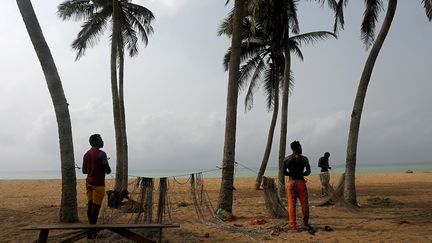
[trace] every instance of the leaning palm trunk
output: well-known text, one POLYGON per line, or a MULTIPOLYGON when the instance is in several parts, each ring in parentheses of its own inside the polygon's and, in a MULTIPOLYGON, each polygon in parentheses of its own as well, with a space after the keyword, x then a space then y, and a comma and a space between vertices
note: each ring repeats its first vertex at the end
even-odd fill
POLYGON ((30 0, 16 0, 26 27, 39 60, 42 67, 53 104, 56 116, 58 127, 60 150, 61 164, 62 184, 61 207, 60 205, 59 222, 78 222, 76 178, 71 123, 67 102, 59 75, 48 46, 44 37, 30 0))
POLYGON ((123 171, 121 191, 125 192, 126 191, 128 190, 127 185, 128 187, 128 147, 127 140, 125 115, 124 92, 124 58, 123 51, 119 58, 119 101, 121 121, 122 142, 123 150, 123 171))
POLYGON ((113 24, 111 50, 111 62, 110 66, 111 70, 111 86, 113 106, 113 113, 115 133, 116 143, 116 155, 117 159, 116 170, 116 179, 114 191, 121 192, 123 184, 124 184, 123 179, 124 172, 123 169, 123 142, 121 124, 121 117, 119 99, 119 95, 117 83, 117 60, 118 38, 119 33, 118 12, 118 4, 117 0, 113 0, 113 24))
POLYGON ((274 102, 272 118, 271 123, 268 134, 267 142, 262 162, 256 179, 255 188, 258 191, 261 185, 263 176, 265 172, 268 162, 271 151, 273 140, 277 119, 279 107, 279 77, 277 69, 277 65, 275 65, 275 71, 276 75, 274 93, 274 102))
POLYGON ((243 13, 244 1, 242 0, 236 0, 234 8, 233 25, 233 30, 231 44, 231 53, 229 67, 229 74, 227 96, 226 118, 223 160, 222 178, 218 201, 218 207, 226 210, 232 213, 233 193, 234 173, 235 151, 236 131, 237 109, 238 87, 238 83, 240 60, 242 32, 243 13))
POLYGON ((286 207, 284 207, 279 197, 278 196, 276 191, 278 187, 276 186, 273 178, 263 177, 263 185, 264 195, 265 205, 267 209, 270 213, 272 217, 279 218, 285 218, 286 220, 288 213, 286 207))
MULTIPOLYGON (((288 109, 288 105, 290 77, 291 60, 290 55, 289 44, 286 42, 284 50, 285 61, 284 74, 284 80, 282 90, 282 97, 281 120, 281 128, 279 150, 279 168, 278 172, 279 186, 279 196, 282 200, 286 198, 285 179, 283 168, 283 163, 285 156, 286 151, 287 131, 288 109)), ((288 36, 287 39, 288 41, 288 36)))
POLYGON ((359 131, 361 116, 367 89, 369 83, 376 59, 387 35, 389 30, 396 10, 397 0, 389 0, 387 11, 383 24, 375 42, 372 47, 363 70, 359 84, 351 116, 350 128, 348 137, 345 179, 344 192, 344 199, 346 203, 353 205, 357 205, 356 195, 355 180, 356 156, 359 131))

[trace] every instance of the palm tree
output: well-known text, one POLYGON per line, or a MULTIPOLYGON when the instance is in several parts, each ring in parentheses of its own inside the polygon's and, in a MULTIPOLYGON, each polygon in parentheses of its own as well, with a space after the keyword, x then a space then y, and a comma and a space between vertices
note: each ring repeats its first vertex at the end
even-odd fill
MULTIPOLYGON (((349 204, 353 205, 357 205, 355 179, 356 158, 358 137, 361 117, 366 93, 371 77, 373 69, 379 53, 388 33, 396 11, 397 4, 397 0, 388 0, 387 12, 377 38, 375 40, 375 29, 379 14, 383 9, 383 0, 371 0, 365 2, 366 4, 361 28, 362 40, 367 48, 372 47, 363 69, 358 88, 351 115, 351 119, 347 145, 346 165, 344 187, 344 201, 349 204)), ((432 20, 432 0, 422 0, 429 21, 432 20)))
POLYGON ((230 59, 227 95, 226 116, 223 159, 222 178, 218 201, 218 208, 220 208, 232 212, 233 194, 234 173, 235 151, 236 131, 237 114, 238 82, 241 49, 242 31, 243 14, 245 6, 245 1, 241 0, 235 0, 233 13, 232 24, 231 53, 230 59))
POLYGON ((282 95, 281 120, 279 149, 278 164, 279 168, 278 179, 279 188, 278 192, 281 199, 286 199, 285 177, 283 173, 283 163, 286 153, 287 124, 288 114, 288 99, 290 86, 289 84, 291 65, 290 47, 289 44, 290 32, 297 34, 299 33, 299 26, 297 16, 297 1, 293 0, 287 1, 280 0, 274 1, 273 8, 273 12, 275 21, 272 23, 276 23, 272 27, 275 34, 275 40, 280 40, 277 44, 278 49, 283 51, 284 57, 284 78, 282 84, 282 95))
MULTIPOLYGON (((275 126, 277 120, 279 101, 279 85, 280 81, 284 76, 284 70, 285 60, 281 50, 276 50, 277 42, 272 37, 272 33, 267 33, 270 29, 266 27, 277 24, 271 23, 271 13, 272 9, 268 1, 261 1, 262 6, 259 7, 260 11, 256 18, 254 25, 251 22, 252 16, 248 15, 244 20, 243 25, 243 37, 241 51, 241 59, 243 63, 240 69, 240 74, 238 84, 240 91, 244 88, 249 81, 249 86, 245 100, 245 112, 249 111, 253 106, 253 99, 255 91, 263 81, 267 101, 267 106, 268 110, 273 110, 272 118, 270 126, 265 150, 259 172, 256 181, 255 188, 259 189, 268 161, 271 150, 275 126)), ((291 52, 298 56, 303 61, 303 56, 299 46, 302 44, 312 44, 316 41, 328 38, 332 36, 335 37, 333 33, 325 31, 317 31, 294 36, 289 39, 291 52)), ((225 34, 230 36, 232 28, 229 21, 233 15, 229 15, 222 24, 218 35, 225 34)), ((227 71, 231 52, 229 49, 225 55, 224 62, 225 69, 227 71)), ((291 74, 290 79, 290 87, 293 83, 293 79, 291 74)))
MULTIPOLYGON (((299 34, 299 25, 297 17, 297 0, 272 0, 269 5, 273 9, 266 14, 272 17, 267 18, 273 20, 268 24, 269 33, 273 33, 272 35, 275 41, 274 45, 277 50, 281 50, 284 56, 284 78, 282 84, 282 96, 281 119, 281 124, 278 163, 279 167, 278 179, 279 183, 279 198, 286 199, 285 178, 283 171, 283 163, 286 153, 287 124, 288 118, 288 100, 290 87, 291 65, 291 59, 290 32, 297 35, 299 34)), ((328 4, 335 9, 336 2, 333 0, 327 0, 328 4)), ((320 0, 317 2, 325 2, 325 0, 320 0)))
POLYGON ((140 39, 147 45, 148 41, 148 37, 153 31, 151 23, 154 19, 153 13, 145 7, 135 4, 128 0, 68 0, 59 5, 58 10, 58 14, 63 20, 67 20, 73 17, 77 20, 81 19, 85 21, 78 35, 77 39, 73 41, 72 47, 77 51, 77 60, 84 55, 87 48, 95 45, 98 39, 103 33, 109 20, 112 24, 111 41, 111 86, 116 144, 116 154, 117 158, 115 191, 124 196, 127 192, 128 168, 128 155, 124 100, 124 52, 126 47, 131 57, 137 55, 138 51, 138 39, 140 39), (117 67, 119 68, 117 75, 117 67))
POLYGON ((78 222, 76 179, 71 122, 67 102, 59 75, 49 48, 46 42, 30 0, 16 0, 27 30, 43 70, 55 111, 57 121, 59 137, 62 181, 62 190, 61 203, 59 217, 60 222, 78 222))

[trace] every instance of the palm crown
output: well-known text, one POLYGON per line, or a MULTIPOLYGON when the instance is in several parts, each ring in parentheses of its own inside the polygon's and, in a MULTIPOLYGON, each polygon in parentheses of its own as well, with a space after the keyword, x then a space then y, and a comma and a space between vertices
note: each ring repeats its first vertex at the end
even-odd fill
MULTIPOLYGON (((77 50, 76 60, 80 58, 84 55, 87 48, 92 47, 96 44, 100 37, 104 32, 109 22, 112 24, 113 5, 113 0, 69 0, 60 4, 58 8, 58 16, 64 20, 68 20, 72 18, 76 20, 83 20, 84 23, 77 37, 72 44, 73 49, 77 50)), ((123 55, 124 48, 128 49, 130 57, 138 54, 138 39, 140 38, 146 46, 148 42, 148 35, 154 32, 151 23, 154 18, 153 13, 145 7, 132 3, 131 0, 118 0, 119 12, 119 25, 120 29, 118 39, 118 47, 119 55, 123 55)))
MULTIPOLYGON (((275 92, 279 92, 278 84, 284 75, 285 60, 283 54, 283 48, 284 36, 286 36, 290 26, 293 33, 299 33, 299 27, 297 18, 295 1, 280 1, 267 0, 263 1, 259 1, 259 11, 255 13, 251 12, 244 18, 243 25, 241 51, 241 62, 240 73, 238 83, 240 89, 244 89, 247 85, 249 80, 249 86, 245 100, 245 107, 246 111, 250 110, 253 106, 253 93, 260 86, 260 81, 263 82, 267 103, 267 108, 271 109, 274 103, 274 98, 275 92), (287 9, 286 12, 281 13, 280 9, 287 9)), ((288 40, 290 51, 303 61, 303 55, 301 51, 300 46, 304 44, 312 44, 317 41, 325 39, 335 35, 333 33, 325 31, 319 31, 291 36, 288 40)), ((232 32, 231 22, 232 16, 231 12, 220 26, 219 35, 224 34, 230 36, 232 32)), ((225 55, 224 60, 224 65, 227 71, 231 52, 230 48, 225 55)), ((292 73, 290 73, 290 82, 293 83, 292 73)))
MULTIPOLYGON (((376 25, 378 21, 379 14, 384 10, 383 0, 365 0, 365 8, 362 21, 361 28, 361 38, 366 48, 369 48, 373 43, 375 39, 375 33, 376 25)), ((334 3, 330 5, 335 11, 336 17, 339 21, 341 29, 343 27, 344 23, 343 6, 347 6, 348 0, 341 0, 336 4, 332 1, 328 1, 334 3)), ((425 10, 426 16, 430 22, 432 19, 432 0, 422 0, 421 2, 425 10)), ((335 30, 337 28, 335 24, 335 30)))

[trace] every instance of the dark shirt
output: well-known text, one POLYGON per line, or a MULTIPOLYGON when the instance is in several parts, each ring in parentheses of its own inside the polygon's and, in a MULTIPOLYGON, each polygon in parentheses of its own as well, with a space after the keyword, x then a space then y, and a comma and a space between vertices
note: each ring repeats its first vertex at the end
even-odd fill
POLYGON ((325 157, 321 157, 319 160, 318 165, 321 169, 321 172, 327 172, 330 167, 329 166, 329 162, 328 158, 324 156, 325 157))
POLYGON ((290 155, 284 159, 284 166, 283 170, 285 175, 290 177, 290 179, 295 180, 303 180, 304 176, 308 176, 311 172, 311 170, 310 165, 308 160, 305 156, 298 154, 292 154, 290 155))
POLYGON ((92 147, 84 156, 82 169, 84 174, 87 174, 86 182, 93 186, 105 186, 105 173, 108 174, 112 171, 108 163, 107 156, 105 152, 96 147, 92 147))

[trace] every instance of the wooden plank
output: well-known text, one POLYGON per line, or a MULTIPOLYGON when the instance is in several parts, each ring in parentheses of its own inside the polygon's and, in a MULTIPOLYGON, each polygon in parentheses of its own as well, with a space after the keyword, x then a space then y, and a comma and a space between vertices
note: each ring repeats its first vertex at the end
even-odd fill
POLYGON ((31 225, 26 227, 20 228, 23 230, 51 230, 74 229, 110 229, 115 228, 113 229, 120 228, 124 229, 143 228, 177 228, 181 226, 178 224, 97 224, 93 225, 87 224, 52 224, 50 225, 31 225))
POLYGON ((42 229, 41 231, 40 229, 39 237, 37 242, 39 243, 43 243, 47 242, 49 230, 47 229, 42 229))
POLYGON ((155 243, 155 241, 150 240, 136 233, 124 228, 109 228, 109 230, 114 232, 130 240, 141 243, 155 243))

